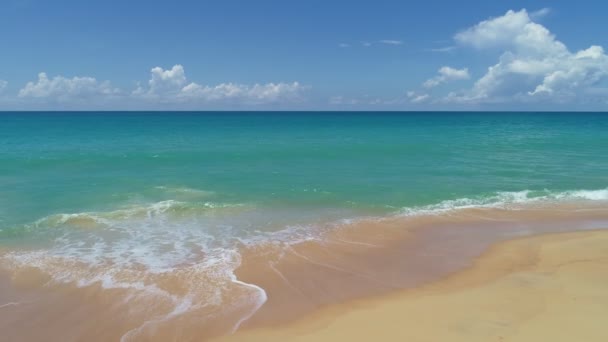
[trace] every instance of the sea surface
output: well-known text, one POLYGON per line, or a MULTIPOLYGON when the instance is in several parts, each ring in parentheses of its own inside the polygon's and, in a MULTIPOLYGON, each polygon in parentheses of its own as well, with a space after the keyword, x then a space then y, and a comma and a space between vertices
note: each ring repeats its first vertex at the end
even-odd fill
MULTIPOLYGON (((234 331, 266 304, 269 295, 261 285, 243 281, 234 273, 245 261, 245 255, 255 255, 256 246, 297 244, 322 239, 322 235, 360 221, 392 219, 401 217, 445 215, 463 210, 482 209, 520 210, 532 206, 573 208, 578 214, 587 207, 608 209, 608 113, 357 112, 0 112, 0 268, 12 277, 32 268, 45 275, 39 286, 59 285, 131 291, 122 298, 136 298, 129 305, 146 307, 144 297, 164 302, 153 317, 141 318, 142 322, 168 321, 190 310, 226 308, 227 288, 240 287, 243 293, 230 295, 234 316, 241 317, 227 325, 234 331), (163 283, 168 275, 197 286, 170 286, 163 283)), ((140 334, 147 323, 139 323, 120 333, 124 339, 140 334)), ((357 243, 366 243, 359 233, 357 243)), ((208 313, 200 312, 200 320, 208 313)))

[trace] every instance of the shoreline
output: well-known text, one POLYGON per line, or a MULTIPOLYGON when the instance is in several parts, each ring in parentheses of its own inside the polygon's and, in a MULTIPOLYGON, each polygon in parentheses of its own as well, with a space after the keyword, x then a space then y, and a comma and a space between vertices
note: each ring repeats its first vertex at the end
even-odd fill
POLYGON ((581 340, 598 342, 608 340, 608 332, 603 328, 602 317, 608 316, 608 294, 604 290, 608 283, 608 230, 599 229, 587 231, 552 233, 516 238, 494 244, 473 262, 472 266, 420 287, 401 290, 384 295, 350 301, 322 308, 295 322, 271 328, 250 329, 217 339, 217 341, 280 341, 288 339, 296 341, 367 340, 373 338, 385 340, 432 341, 533 341, 541 340, 562 341, 581 340))
POLYGON ((275 326, 286 327, 311 317, 326 309, 424 287, 468 269, 475 260, 494 244, 528 235, 539 235, 607 227, 608 215, 604 206, 585 206, 583 210, 566 206, 532 207, 523 210, 504 210, 493 208, 470 208, 444 214, 357 221, 341 228, 331 229, 317 239, 301 241, 295 244, 274 243, 241 247, 238 264, 227 283, 218 283, 211 273, 200 272, 196 265, 186 265, 169 273, 150 274, 128 269, 116 274, 126 284, 141 285, 163 295, 156 298, 132 287, 106 288, 101 280, 81 287, 76 283, 48 283, 53 270, 73 272, 107 272, 107 269, 88 269, 77 263, 51 259, 46 265, 53 268, 27 265, 14 269, 7 282, 0 278, 0 298, 3 302, 19 302, 23 294, 30 304, 23 306, 9 306, 0 311, 0 321, 10 337, 28 336, 30 340, 49 335, 61 339, 85 339, 93 341, 124 339, 129 341, 182 339, 209 340, 237 330, 235 336, 275 326), (207 305, 213 287, 225 286, 217 304, 207 305), (38 317, 36 323, 26 319, 33 315, 38 317), (259 297, 263 291, 265 299, 261 306, 259 297))
POLYGON ((234 271, 239 280, 261 287, 267 294, 267 300, 259 310, 240 326, 242 330, 285 324, 300 319, 324 307, 359 299, 385 295, 398 291, 417 287, 437 281, 466 269, 489 248, 495 244, 521 237, 604 228, 608 223, 607 213, 604 207, 586 208, 584 212, 571 211, 570 207, 550 207, 530 208, 518 211, 489 208, 462 209, 450 214, 387 218, 377 221, 362 221, 349 225, 346 230, 337 229, 324 236, 322 243, 316 241, 290 246, 278 260, 271 260, 257 249, 252 252, 244 251, 242 265, 234 271))

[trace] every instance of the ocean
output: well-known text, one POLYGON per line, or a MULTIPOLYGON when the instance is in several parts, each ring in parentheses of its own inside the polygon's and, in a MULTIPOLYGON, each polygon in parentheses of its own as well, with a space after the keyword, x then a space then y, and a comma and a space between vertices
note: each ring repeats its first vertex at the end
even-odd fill
MULTIPOLYGON (((451 252, 495 231, 502 237, 545 232, 559 226, 559 230, 601 228, 608 220, 608 113, 385 112, 0 112, 0 269, 7 279, 0 289, 0 303, 38 302, 29 307, 16 305, 10 317, 22 317, 62 303, 73 310, 85 292, 101 317, 122 317, 115 334, 125 340, 142 339, 152 332, 167 337, 210 321, 206 336, 226 333, 254 323, 269 324, 287 312, 298 314, 333 301, 406 286, 425 277, 413 277, 404 259, 420 246, 445 246, 438 254, 448 258, 451 252), (421 244, 405 243, 405 232, 437 226, 461 228, 468 240, 452 246, 436 244, 430 234, 421 244), (353 276, 370 281, 350 292, 343 289, 353 276)), ((433 276, 464 265, 464 261, 428 275, 433 276)), ((449 235, 437 234, 444 243, 449 235)))

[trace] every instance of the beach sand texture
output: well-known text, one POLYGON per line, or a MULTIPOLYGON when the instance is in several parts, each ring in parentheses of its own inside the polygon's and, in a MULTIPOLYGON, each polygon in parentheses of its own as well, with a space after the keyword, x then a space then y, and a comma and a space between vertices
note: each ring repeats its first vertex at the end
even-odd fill
POLYGON ((471 341, 608 341, 608 290, 608 231, 595 231, 544 235, 507 241, 494 246, 474 263, 471 268, 425 286, 371 299, 353 301, 325 308, 294 323, 285 326, 245 331, 226 337, 223 341, 471 341))

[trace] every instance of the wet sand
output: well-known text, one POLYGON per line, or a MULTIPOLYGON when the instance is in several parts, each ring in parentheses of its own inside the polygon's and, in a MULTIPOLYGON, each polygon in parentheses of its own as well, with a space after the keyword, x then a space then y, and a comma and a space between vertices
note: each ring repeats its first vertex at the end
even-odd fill
POLYGON ((408 288, 414 288, 439 279, 468 267, 493 244, 522 236, 601 228, 608 226, 607 211, 602 207, 580 211, 565 207, 529 208, 519 211, 488 209, 473 209, 447 215, 391 218, 380 221, 362 221, 341 229, 334 230, 323 236, 322 241, 312 241, 286 247, 281 246, 281 252, 270 253, 274 257, 268 257, 268 251, 252 250, 243 251, 243 265, 235 272, 239 279, 245 282, 255 284, 266 290, 268 298, 262 307, 249 319, 241 325, 242 329, 281 324, 292 321, 326 306, 364 297, 381 295, 408 288))
POLYGON ((593 231, 536 236, 507 241, 493 247, 475 262, 472 267, 441 280, 421 287, 371 299, 352 301, 328 307, 291 324, 270 328, 249 330, 221 339, 221 341, 367 341, 371 340, 396 341, 608 341, 608 330, 605 326, 608 308, 608 231, 593 231))
MULTIPOLYGON (((0 306, 0 328, 10 341, 117 341, 202 341, 238 331, 234 338, 254 338, 268 334, 267 327, 282 326, 276 333, 291 337, 293 323, 319 316, 322 322, 339 315, 322 313, 326 310, 350 311, 351 305, 364 298, 380 297, 410 289, 418 289, 466 269, 494 243, 529 235, 596 229, 608 226, 608 211, 602 205, 595 207, 527 207, 519 210, 483 209, 467 209, 452 213, 363 220, 328 229, 315 238, 294 243, 279 241, 240 246, 240 263, 232 280, 219 282, 213 274, 200 272, 196 265, 186 265, 169 273, 149 274, 140 270, 118 270, 115 277, 131 285, 140 281, 163 295, 159 296, 130 288, 105 289, 102 282, 85 286, 52 282, 48 273, 64 270, 72 272, 98 272, 73 263, 60 264, 48 263, 46 270, 33 267, 5 268, 0 274, 0 306), (209 296, 216 289, 222 289, 218 296, 209 296)), ((315 332, 318 322, 296 328, 315 332)))

